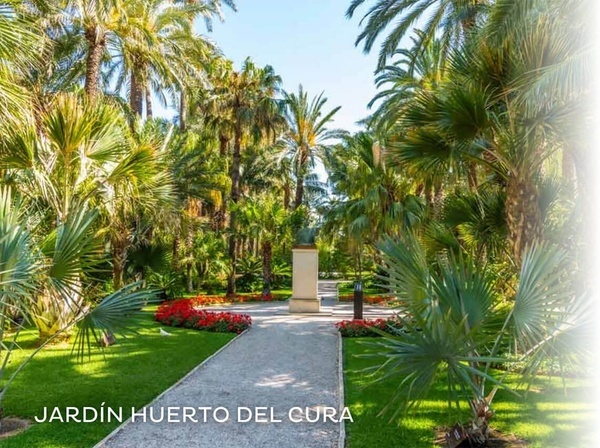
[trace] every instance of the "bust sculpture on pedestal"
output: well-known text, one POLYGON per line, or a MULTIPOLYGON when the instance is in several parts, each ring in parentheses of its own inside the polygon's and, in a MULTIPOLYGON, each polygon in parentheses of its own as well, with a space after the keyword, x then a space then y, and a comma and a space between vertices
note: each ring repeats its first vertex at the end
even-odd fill
POLYGON ((315 244, 315 229, 310 228, 300 229, 297 235, 295 244, 292 250, 293 254, 292 271, 292 286, 293 290, 292 297, 289 302, 289 313, 318 313, 320 310, 320 301, 318 295, 318 250, 315 244))

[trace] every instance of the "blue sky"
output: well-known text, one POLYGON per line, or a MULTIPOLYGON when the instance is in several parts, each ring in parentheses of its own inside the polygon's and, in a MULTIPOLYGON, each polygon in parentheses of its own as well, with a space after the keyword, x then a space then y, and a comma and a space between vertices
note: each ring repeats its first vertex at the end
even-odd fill
MULTIPOLYGON (((225 22, 214 21, 212 34, 205 31, 203 21, 197 31, 206 35, 220 47, 226 57, 234 61, 238 68, 248 55, 260 66, 270 64, 283 80, 283 88, 288 91, 296 91, 300 83, 311 96, 324 91, 327 98, 326 110, 342 105, 332 126, 352 131, 360 129, 355 122, 365 117, 368 113, 366 106, 375 93, 373 73, 376 65, 377 53, 364 55, 359 47, 353 45, 359 30, 359 15, 350 21, 345 18, 345 12, 350 0, 237 0, 238 13, 225 9, 225 22)), ((156 104, 158 115, 172 116, 175 111, 166 111, 156 104)))
POLYGON ((295 91, 301 83, 311 96, 324 90, 328 107, 342 106, 332 127, 338 127, 353 131, 359 129, 354 123, 368 115, 366 106, 375 93, 373 72, 376 65, 376 54, 363 55, 361 48, 354 47, 354 42, 359 32, 359 16, 349 21, 345 17, 345 12, 350 0, 306 0, 300 1, 278 0, 237 0, 238 13, 225 9, 226 18, 223 23, 214 22, 213 32, 208 34, 217 44, 228 58, 233 60, 237 67, 249 55, 259 66, 270 64, 282 78, 285 91, 295 91))

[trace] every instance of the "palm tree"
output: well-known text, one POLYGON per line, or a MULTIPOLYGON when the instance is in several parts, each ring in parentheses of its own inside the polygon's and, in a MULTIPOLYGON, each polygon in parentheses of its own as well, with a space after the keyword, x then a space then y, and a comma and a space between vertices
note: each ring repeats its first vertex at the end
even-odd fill
POLYGON ((110 77, 115 71, 119 71, 116 87, 117 91, 122 90, 127 81, 130 108, 138 117, 142 116, 145 102, 146 117, 151 119, 152 113, 151 93, 155 93, 166 105, 167 100, 164 95, 164 89, 183 89, 190 79, 201 79, 204 65, 209 61, 216 50, 212 43, 193 33, 192 26, 195 19, 200 16, 210 18, 215 12, 211 7, 202 3, 166 6, 164 0, 137 0, 126 3, 124 14, 125 20, 120 21, 115 33, 117 37, 111 64, 110 77))
MULTIPOLYGON (((382 69, 385 65, 387 59, 395 54, 399 47, 401 41, 418 23, 420 19, 429 13, 428 19, 419 35, 419 49, 425 48, 434 38, 440 28, 444 31, 440 37, 445 49, 455 46, 463 41, 475 28, 480 17, 485 13, 490 2, 489 0, 475 0, 471 1, 457 0, 374 0, 374 4, 368 9, 360 23, 366 20, 365 28, 359 35, 355 43, 357 45, 364 41, 364 51, 367 53, 371 51, 378 37, 383 33, 385 29, 391 26, 391 30, 382 43, 379 55, 378 69, 382 69)), ((352 18, 357 9, 368 1, 366 0, 353 0, 346 13, 348 18, 352 18)))
POLYGON ((562 144, 562 173, 568 176, 570 181, 576 180, 578 188, 585 195, 590 189, 590 181, 594 175, 589 169, 590 165, 586 153, 591 152, 589 135, 595 127, 593 123, 594 110, 593 99, 596 91, 592 67, 599 50, 595 34, 595 25, 589 12, 594 10, 595 4, 591 1, 559 1, 555 0, 519 2, 512 0, 500 0, 491 11, 490 17, 483 30, 488 39, 498 45, 513 43, 524 49, 528 48, 527 41, 533 38, 545 43, 546 57, 543 64, 534 64, 515 82, 514 91, 523 105, 533 113, 545 114, 549 105, 560 104, 565 113, 560 119, 552 121, 554 132, 562 144))
POLYGON ((281 202, 271 195, 264 195, 264 194, 243 202, 241 209, 241 220, 245 225, 248 232, 260 242, 260 251, 262 259, 263 293, 265 295, 270 293, 273 281, 273 275, 272 271, 273 263, 273 243, 283 240, 290 221, 290 213, 285 208, 281 202))
POLYGON ((0 7, 0 130, 7 131, 28 119, 30 114, 30 99, 26 90, 22 85, 22 80, 38 62, 38 56, 43 45, 43 40, 40 40, 33 24, 27 22, 24 18, 20 16, 10 4, 4 3, 0 7))
POLYGON ((121 288, 124 283, 124 275, 128 252, 136 239, 141 237, 140 233, 149 230, 142 225, 143 219, 160 219, 159 216, 168 216, 175 201, 173 183, 165 162, 163 148, 164 143, 160 135, 143 135, 133 136, 129 139, 130 151, 120 158, 107 180, 107 189, 102 191, 101 202, 101 211, 110 237, 113 263, 113 281, 115 290, 121 288))
POLYGON ((576 104, 584 95, 584 89, 574 89, 571 96, 556 95, 565 89, 544 93, 537 80, 567 57, 571 46, 565 44, 562 22, 555 17, 552 9, 541 8, 529 11, 527 25, 504 37, 505 43, 499 46, 488 35, 472 39, 452 53, 447 81, 434 91, 417 93, 411 107, 398 123, 405 131, 388 145, 388 153, 394 161, 410 170, 433 173, 447 173, 458 177, 465 173, 466 162, 478 164, 507 188, 506 215, 510 250, 518 267, 525 248, 541 238, 542 216, 539 204, 538 185, 545 163, 560 150, 564 140, 565 129, 570 125, 576 126, 575 111, 579 110, 576 104), (530 92, 537 92, 536 101, 530 92))
MULTIPOLYGON (((274 139, 277 131, 284 124, 274 95, 278 92, 281 79, 274 72, 270 65, 260 69, 248 57, 243 64, 239 72, 233 71, 230 65, 223 66, 217 76, 213 79, 214 89, 209 93, 208 110, 219 110, 220 121, 228 123, 232 132, 233 146, 230 167, 230 174, 231 184, 230 199, 234 209, 240 198, 240 180, 241 154, 244 143, 250 140, 256 141, 267 138, 274 139)), ((236 249, 237 245, 235 230, 237 225, 236 220, 236 212, 232 210, 230 214, 229 225, 230 232, 228 249, 231 265, 227 289, 227 295, 235 295, 235 269, 237 253, 236 249)))
POLYGON ((542 359, 551 357, 563 362, 583 361, 590 354, 587 340, 594 321, 589 315, 591 303, 584 297, 577 297, 569 281, 565 253, 555 247, 544 245, 532 246, 524 255, 519 284, 507 310, 505 302, 497 299, 493 280, 485 265, 469 257, 439 255, 434 267, 427 263, 425 251, 414 235, 407 233, 399 240, 386 239, 380 246, 391 292, 400 300, 400 314, 406 316, 401 334, 387 336, 378 344, 383 361, 379 367, 386 377, 394 376, 399 379, 398 387, 386 410, 393 410, 394 416, 408 411, 428 397, 438 379, 446 382, 449 394, 448 406, 460 407, 461 397, 470 396, 471 422, 463 428, 472 444, 484 444, 489 436, 489 420, 493 417, 492 402, 496 389, 508 387, 502 383, 507 374, 496 373, 490 369, 492 365, 520 362, 525 366, 523 374, 527 382, 536 372, 542 359))
MULTIPOLYGON (((179 122, 181 131, 185 130, 187 125, 188 105, 189 98, 194 89, 202 89, 206 88, 207 83, 204 76, 198 76, 196 71, 193 75, 188 74, 188 83, 180 86, 179 115, 179 122)), ((176 0, 175 3, 181 3, 185 5, 201 5, 207 8, 212 13, 203 15, 206 26, 209 31, 212 31, 212 18, 217 17, 222 21, 225 19, 222 11, 224 5, 236 12, 237 8, 234 0, 176 0)), ((206 71, 210 71, 211 67, 216 63, 218 65, 221 57, 217 56, 208 62, 205 66, 206 71)), ((201 60, 207 60, 204 56, 201 60)), ((185 71, 185 66, 181 68, 185 71)))
POLYGON ((70 218, 57 226, 43 238, 33 235, 30 226, 30 219, 35 219, 30 203, 10 189, 5 187, 0 190, 0 232, 3 236, 0 241, 0 341, 2 358, 0 369, 0 380, 2 384, 0 395, 0 403, 10 385, 34 355, 55 338, 72 330, 77 329, 74 347, 80 357, 91 348, 91 343, 100 341, 100 331, 121 334, 133 332, 127 322, 146 304, 156 299, 156 291, 141 289, 139 284, 131 284, 105 297, 95 307, 73 299, 73 291, 79 291, 81 281, 99 260, 93 229, 93 224, 98 215, 83 208, 71 214, 70 218), (44 315, 38 314, 37 297, 42 292, 51 305, 63 310, 68 308, 72 311, 61 323, 52 336, 47 339, 28 357, 13 368, 10 377, 5 378, 13 350, 18 347, 17 342, 21 331, 28 323, 27 318, 44 319, 44 315), (4 330, 9 323, 17 330, 9 336, 4 330), (18 315, 22 319, 13 319, 18 315))
POLYGON ((75 0, 65 0, 63 7, 63 22, 69 23, 76 35, 82 36, 87 45, 85 60, 85 92, 93 102, 100 92, 100 85, 102 61, 106 54, 109 43, 115 38, 115 31, 122 17, 121 12, 124 6, 122 0, 93 0, 89 1, 75 0))
POLYGON ((304 182, 307 175, 309 166, 314 166, 314 160, 318 152, 323 150, 325 143, 330 140, 339 137, 344 134, 339 130, 328 130, 327 126, 342 106, 335 107, 327 113, 323 109, 327 100, 322 93, 310 100, 307 93, 300 84, 298 93, 284 93, 285 114, 288 125, 288 130, 283 137, 293 160, 296 183, 296 188, 293 206, 295 210, 302 205, 304 197, 304 182))
POLYGON ((385 164, 381 148, 374 140, 372 135, 366 132, 360 132, 354 135, 346 137, 341 144, 330 148, 325 159, 325 166, 328 173, 329 185, 333 198, 325 209, 323 233, 331 235, 341 231, 348 237, 357 258, 358 266, 357 273, 362 271, 362 255, 365 244, 373 250, 382 236, 394 234, 406 228, 416 228, 424 216, 424 208, 420 199, 414 193, 415 188, 410 178, 403 178, 385 164))
POLYGON ((122 288, 124 268, 128 250, 132 243, 131 234, 133 216, 145 210, 158 213, 157 206, 169 203, 172 193, 172 186, 169 175, 163 170, 160 159, 161 143, 149 135, 137 137, 130 135, 122 117, 115 108, 99 101, 93 104, 88 99, 81 99, 74 95, 61 94, 38 120, 37 129, 34 124, 19 129, 5 140, 0 147, 0 163, 23 193, 36 201, 57 224, 66 222, 73 211, 91 201, 100 212, 110 236, 113 255, 114 282, 115 290, 122 288))
MULTIPOLYGON (((446 77, 448 61, 442 47, 441 41, 434 39, 423 50, 419 46, 419 41, 412 37, 413 46, 409 49, 399 49, 394 55, 399 57, 379 71, 375 79, 376 87, 380 90, 367 105, 370 110, 378 103, 377 107, 368 119, 370 127, 374 128, 379 136, 383 138, 388 136, 398 121, 411 107, 414 96, 419 92, 435 91, 446 77)), ((417 32, 417 36, 422 36, 422 32, 417 32)))

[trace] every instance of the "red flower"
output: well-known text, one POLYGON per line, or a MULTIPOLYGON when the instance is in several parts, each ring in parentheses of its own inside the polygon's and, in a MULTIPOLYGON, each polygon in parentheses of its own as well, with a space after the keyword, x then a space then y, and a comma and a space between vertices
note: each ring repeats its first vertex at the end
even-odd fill
POLYGON ((346 320, 335 323, 335 326, 343 337, 358 337, 379 336, 379 334, 372 331, 373 327, 383 331, 400 330, 403 326, 401 319, 395 316, 385 319, 380 318, 378 319, 352 320, 346 320))
POLYGON ((182 327, 217 332, 229 332, 240 333, 251 326, 251 316, 243 314, 236 314, 228 312, 216 312, 196 309, 199 303, 203 303, 201 296, 190 299, 180 299, 173 301, 165 302, 159 306, 155 314, 155 319, 165 325, 182 327))

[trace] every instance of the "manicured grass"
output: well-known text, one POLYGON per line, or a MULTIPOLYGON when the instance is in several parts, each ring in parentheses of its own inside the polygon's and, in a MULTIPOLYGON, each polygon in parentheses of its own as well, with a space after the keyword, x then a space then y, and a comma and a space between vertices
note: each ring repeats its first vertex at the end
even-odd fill
MULTIPOLYGON (((380 410, 388 403, 398 381, 392 379, 365 387, 371 381, 364 372, 359 371, 373 364, 374 359, 354 357, 374 350, 362 343, 367 339, 344 339, 345 399, 355 423, 347 423, 347 448, 399 447, 426 448, 434 447, 434 428, 452 424, 459 420, 457 415, 449 416, 447 409, 447 390, 442 383, 436 386, 432 399, 427 401, 409 416, 389 423, 390 415, 378 417, 380 410)), ((579 448, 595 446, 592 440, 591 422, 596 420, 596 414, 590 401, 591 381, 581 380, 568 380, 566 397, 560 379, 546 377, 536 381, 533 388, 526 396, 521 391, 522 399, 504 391, 498 391, 492 405, 496 415, 491 422, 492 427, 505 433, 512 433, 529 442, 531 448, 579 448)), ((470 417, 465 403, 465 411, 461 420, 466 421, 470 417)), ((510 384, 516 384, 516 378, 509 378, 510 384)))
MULTIPOLYGON (((107 349, 105 357, 95 352, 90 359, 80 362, 70 356, 71 348, 66 342, 42 350, 19 375, 8 391, 3 404, 5 414, 33 419, 34 416, 43 417, 43 407, 60 407, 64 416, 64 407, 71 406, 81 408, 88 406, 100 409, 101 405, 115 409, 122 406, 124 418, 130 417, 132 405, 138 409, 142 407, 233 338, 234 334, 212 333, 171 327, 165 328, 173 336, 165 337, 159 335, 160 325, 152 319, 153 310, 148 310, 138 324, 139 334, 128 338, 107 349)), ((119 422, 103 423, 66 423, 55 422, 36 424, 20 435, 0 441, 0 448, 80 448, 91 447, 118 426, 119 422)), ((13 366, 32 350, 36 335, 35 330, 28 330, 20 342, 24 350, 15 352, 13 366)))

